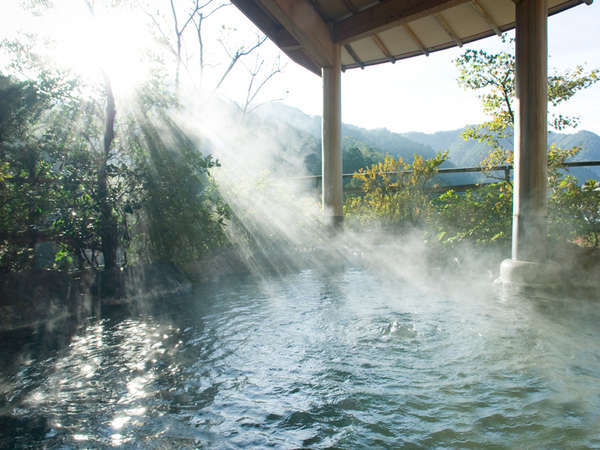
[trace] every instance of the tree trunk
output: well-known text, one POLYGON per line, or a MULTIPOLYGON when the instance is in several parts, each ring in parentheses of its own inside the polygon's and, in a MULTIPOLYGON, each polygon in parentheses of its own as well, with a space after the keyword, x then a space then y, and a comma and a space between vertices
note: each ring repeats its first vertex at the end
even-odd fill
POLYGON ((107 167, 110 157, 110 152, 114 136, 114 126, 116 111, 114 96, 109 78, 105 74, 106 108, 103 152, 98 177, 98 191, 100 211, 100 224, 99 231, 104 261, 104 271, 110 271, 116 267, 116 262, 118 239, 117 219, 114 215, 109 195, 107 167))

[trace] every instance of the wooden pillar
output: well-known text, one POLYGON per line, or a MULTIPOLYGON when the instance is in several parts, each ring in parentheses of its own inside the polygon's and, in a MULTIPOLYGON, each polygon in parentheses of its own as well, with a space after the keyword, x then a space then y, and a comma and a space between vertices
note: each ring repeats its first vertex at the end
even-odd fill
POLYGON ((342 174, 341 129, 341 49, 340 45, 335 45, 334 62, 331 67, 323 67, 322 71, 323 87, 322 148, 322 200, 324 216, 331 219, 332 225, 340 225, 343 221, 343 197, 342 174))
POLYGON ((547 232, 546 216, 547 202, 547 40, 547 0, 521 0, 516 2, 516 40, 515 45, 516 67, 516 93, 514 139, 514 190, 512 252, 512 260, 544 263, 547 256, 546 236, 547 232))

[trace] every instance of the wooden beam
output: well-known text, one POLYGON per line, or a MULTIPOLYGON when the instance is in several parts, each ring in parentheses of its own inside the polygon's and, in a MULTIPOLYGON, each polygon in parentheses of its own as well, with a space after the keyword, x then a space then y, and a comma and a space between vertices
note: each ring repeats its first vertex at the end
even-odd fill
POLYGON ((306 53, 303 49, 295 50, 289 50, 285 52, 291 59, 300 65, 312 72, 316 75, 320 77, 322 76, 322 68, 315 63, 306 53))
POLYGON ((425 56, 429 56, 429 52, 428 50, 420 39, 411 27, 407 24, 403 24, 403 27, 405 30, 409 35, 414 42, 420 49, 425 56))
POLYGON ((389 28, 400 24, 405 23, 433 14, 438 13, 444 10, 469 1, 470 0, 384 0, 379 3, 333 25, 333 38, 335 43, 345 43, 389 28))
POLYGON ((395 58, 391 53, 385 44, 381 39, 375 32, 372 36, 372 38, 378 47, 386 57, 390 59, 394 64, 396 60, 395 58))
POLYGON ((502 32, 497 24, 488 12, 478 0, 471 0, 471 4, 473 8, 486 22, 494 31, 496 35, 501 36, 502 32))
POLYGON ((276 20, 272 17, 262 8, 255 2, 244 0, 230 0, 245 15, 266 35, 278 46, 290 46, 298 43, 285 28, 278 24, 276 20))
POLYGON ((344 44, 345 49, 359 66, 363 69, 364 69, 364 63, 358 56, 350 44, 344 44))
MULTIPOLYGON (((331 67, 335 62, 335 52, 329 29, 317 12, 308 0, 259 0, 259 2, 265 10, 295 38, 309 58, 319 67, 331 67)), ((250 0, 235 0, 236 7, 239 3, 250 3, 250 0)))
POLYGON ((290 58, 317 75, 321 76, 321 67, 316 64, 304 51, 299 42, 267 12, 255 2, 246 0, 231 0, 234 5, 239 9, 266 35, 280 48, 287 53, 290 58))
POLYGON ((317 0, 309 0, 310 3, 324 23, 328 24, 330 23, 323 12, 317 0))
POLYGON ((351 0, 343 0, 343 2, 346 8, 353 14, 357 12, 357 9, 351 0))
POLYGON ((274 20, 256 3, 252 1, 240 0, 231 0, 231 3, 239 9, 245 15, 263 32, 268 35, 280 28, 274 20))
POLYGON ((287 53, 289 52, 293 52, 302 50, 302 48, 300 44, 290 44, 288 45, 279 45, 280 49, 287 53))

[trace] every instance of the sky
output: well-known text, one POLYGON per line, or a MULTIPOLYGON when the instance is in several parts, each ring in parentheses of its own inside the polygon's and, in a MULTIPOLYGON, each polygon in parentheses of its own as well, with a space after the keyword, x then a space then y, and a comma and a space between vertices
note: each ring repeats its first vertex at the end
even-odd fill
MULTIPOLYGON (((342 74, 342 118, 344 122, 367 128, 385 128, 397 132, 417 131, 430 133, 435 131, 456 129, 468 124, 480 123, 487 118, 481 113, 480 103, 475 93, 459 87, 456 80, 458 72, 453 61, 467 48, 502 49, 503 45, 498 37, 494 36, 465 46, 396 62, 347 71, 342 74)), ((548 21, 549 59, 549 73, 554 69, 562 71, 572 68, 579 64, 585 64, 588 69, 600 67, 600 0, 590 6, 582 5, 550 17, 548 21)), ((280 79, 290 90, 284 102, 313 115, 320 115, 322 110, 321 83, 320 78, 290 61, 280 79)), ((578 115, 582 120, 577 130, 590 130, 600 135, 600 83, 578 94, 561 109, 566 113, 578 115)))
MULTIPOLYGON (((442 130, 450 130, 485 121, 476 93, 462 89, 456 81, 458 71, 453 61, 467 48, 483 48, 494 51, 504 47, 499 38, 495 36, 465 46, 387 64, 349 70, 342 74, 342 121, 366 128, 385 128, 397 132, 421 131, 429 133, 442 130)), ((54 0, 55 11, 42 17, 30 18, 19 8, 24 0, 0 0, 0 37, 20 34, 21 29, 45 30, 60 40, 61 46, 55 58, 68 59, 83 72, 100 62, 111 70, 116 85, 120 81, 126 90, 140 76, 132 62, 150 40, 142 22, 148 17, 136 7, 127 14, 104 16, 98 11, 96 25, 105 29, 90 30, 89 15, 82 0, 54 0)), ((600 0, 589 6, 581 5, 549 18, 549 70, 563 71, 584 63, 588 69, 600 67, 600 0)), ((312 115, 320 115, 322 110, 321 78, 290 60, 271 43, 267 42, 261 49, 267 65, 280 56, 283 70, 267 84, 258 102, 276 99, 312 115)), ((225 47, 235 48, 243 40, 251 43, 257 37, 257 30, 234 6, 220 9, 206 24, 206 34, 214 37, 212 45, 206 45, 206 58, 217 63, 209 65, 217 79, 227 64, 225 47)), ((581 119, 578 129, 566 131, 589 130, 600 135, 600 83, 576 95, 560 112, 578 115, 581 119)), ((237 102, 243 99, 248 85, 248 70, 256 61, 251 58, 244 60, 222 86, 221 93, 237 102)), ((148 0, 148 7, 168 6, 168 0, 148 0)), ((194 53, 193 36, 186 36, 191 58, 194 53)), ((169 27, 168 12, 165 16, 165 31, 169 27)), ((187 5, 186 0, 178 0, 179 5, 187 5)))

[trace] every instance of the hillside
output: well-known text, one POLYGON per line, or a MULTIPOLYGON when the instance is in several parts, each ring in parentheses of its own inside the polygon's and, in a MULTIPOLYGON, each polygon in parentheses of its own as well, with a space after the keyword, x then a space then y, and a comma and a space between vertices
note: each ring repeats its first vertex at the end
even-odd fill
MULTIPOLYGON (((466 128, 456 130, 445 131, 429 134, 414 132, 401 134, 405 137, 423 145, 430 145, 435 151, 450 150, 450 160, 458 167, 478 166, 480 161, 487 155, 489 150, 487 146, 475 141, 466 141, 461 137, 466 128)), ((575 147, 580 147, 580 152, 570 161, 585 161, 600 160, 600 137, 592 132, 583 130, 572 134, 566 134, 550 132, 548 138, 549 145, 553 144, 564 149, 575 147)), ((600 178, 600 167, 590 167, 588 168, 574 168, 569 170, 582 181, 589 178, 600 178)), ((505 148, 513 149, 513 141, 510 137, 504 141, 505 148)))
MULTIPOLYGON (((383 154, 388 154, 410 160, 414 154, 421 154, 428 158, 435 155, 435 151, 431 146, 414 141, 398 133, 395 133, 383 128, 370 130, 347 124, 342 124, 342 133, 344 140, 348 145, 365 146, 383 154)), ((257 115, 266 121, 274 121, 281 125, 284 124, 292 129, 298 129, 313 136, 320 142, 321 136, 321 118, 317 116, 309 116, 298 109, 281 103, 272 103, 262 107, 257 111, 257 115)))
MULTIPOLYGON (((354 170, 354 166, 362 162, 366 163, 382 158, 386 153, 410 161, 414 154, 420 154, 428 158, 445 150, 449 150, 449 161, 443 167, 469 167, 478 166, 480 162, 489 153, 489 147, 476 141, 467 141, 461 136, 465 128, 428 134, 419 132, 397 133, 382 128, 376 129, 367 129, 343 123, 342 129, 344 154, 357 147, 362 153, 364 158, 347 167, 345 157, 344 172, 354 170)), ((304 149, 306 158, 310 160, 310 172, 318 173, 320 166, 320 144, 321 124, 320 117, 307 115, 298 109, 279 103, 273 103, 260 108, 258 114, 264 121, 278 123, 281 132, 288 129, 293 130, 296 136, 306 134, 312 138, 303 140, 312 144, 304 149)), ((563 148, 580 147, 582 151, 572 159, 577 161, 592 160, 600 160, 600 137, 592 132, 583 130, 573 134, 549 133, 549 142, 563 148)), ((571 169, 581 180, 592 177, 600 178, 600 167, 571 169)), ((453 183, 467 183, 474 182, 481 178, 474 174, 447 177, 453 183)), ((506 139, 505 146, 512 150, 512 139, 506 139)))

